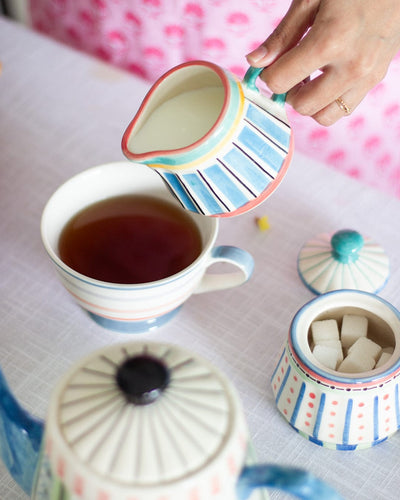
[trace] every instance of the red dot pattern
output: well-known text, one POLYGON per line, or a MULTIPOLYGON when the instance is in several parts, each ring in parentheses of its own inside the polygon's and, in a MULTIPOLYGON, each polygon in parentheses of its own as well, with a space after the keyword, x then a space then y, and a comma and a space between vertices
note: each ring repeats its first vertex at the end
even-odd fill
MULTIPOLYGON (((296 416, 295 427, 312 436, 315 429, 319 429, 318 439, 335 444, 342 442, 344 433, 348 434, 350 444, 369 444, 377 438, 374 434, 376 423, 372 421, 372 416, 376 410, 374 398, 377 394, 373 391, 360 391, 357 395, 356 391, 341 399, 342 395, 335 389, 325 392, 326 397, 323 407, 320 407, 320 400, 319 387, 313 389, 308 382, 299 408, 298 406, 298 396, 304 380, 296 373, 291 371, 283 389, 278 404, 279 409, 285 416, 289 422, 296 407, 296 416), (345 428, 348 396, 354 401, 351 409, 350 428, 345 428), (316 419, 319 415, 320 408, 323 408, 323 413, 317 427, 315 427, 316 419)), ((378 403, 378 440, 396 431, 397 425, 394 396, 390 389, 380 397, 378 403)), ((284 356, 276 373, 273 384, 275 395, 280 389, 280 383, 286 376, 289 365, 288 357, 284 356)))

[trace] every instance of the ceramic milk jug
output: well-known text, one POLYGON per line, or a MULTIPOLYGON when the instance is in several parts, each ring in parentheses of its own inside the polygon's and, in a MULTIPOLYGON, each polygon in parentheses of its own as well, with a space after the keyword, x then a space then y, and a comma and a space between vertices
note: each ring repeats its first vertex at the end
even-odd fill
POLYGON ((261 93, 254 83, 262 70, 250 67, 241 83, 237 77, 212 63, 204 61, 191 61, 173 68, 160 78, 149 91, 137 113, 125 132, 122 141, 122 149, 126 157, 134 162, 146 164, 158 173, 185 209, 205 215, 224 217, 239 215, 257 206, 269 196, 280 183, 289 165, 293 149, 291 129, 284 110, 285 95, 275 95, 271 98, 261 93))
POLYGON ((10 472, 33 500, 221 500, 268 499, 265 486, 283 489, 303 499, 336 500, 340 498, 331 488, 305 471, 272 465, 254 465, 246 422, 237 393, 227 378, 205 360, 190 352, 174 345, 158 343, 131 342, 107 347, 95 352, 73 366, 55 387, 49 407, 46 425, 27 414, 12 396, 0 371, 0 448, 2 457, 10 472))

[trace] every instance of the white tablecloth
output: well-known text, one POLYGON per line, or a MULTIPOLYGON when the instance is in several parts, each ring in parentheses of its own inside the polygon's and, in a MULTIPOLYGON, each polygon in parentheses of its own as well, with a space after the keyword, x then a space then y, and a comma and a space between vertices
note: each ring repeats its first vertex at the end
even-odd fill
MULTIPOLYGON (((45 38, 0 17, 0 60, 3 66, 0 85, 0 363, 10 385, 26 408, 43 418, 54 382, 75 360, 101 346, 134 338, 102 329, 77 307, 58 280, 42 246, 39 230, 40 216, 45 203, 57 186, 72 175, 94 165, 124 159, 120 147, 121 137, 149 86, 144 82, 45 38)), ((387 250, 392 266, 391 278, 380 295, 400 308, 400 201, 373 190, 296 153, 283 184, 267 201, 251 213, 221 222, 219 243, 242 246, 255 256, 255 272, 250 281, 240 288, 191 297, 173 321, 163 328, 146 336, 148 340, 173 342, 189 347, 208 358, 228 374, 240 392, 259 460, 304 467, 330 483, 348 500, 398 499, 400 488, 400 432, 375 448, 353 452, 342 452, 325 449, 309 442, 294 431, 276 410, 269 380, 295 311, 314 296, 301 283, 296 270, 296 258, 302 244, 316 234, 351 227, 379 242, 387 250), (255 216, 268 215, 271 228, 262 233, 255 223, 255 216)), ((0 472, 0 500, 14 500, 25 498, 2 466, 0 472)), ((270 498, 285 498, 283 494, 272 492, 270 498)))

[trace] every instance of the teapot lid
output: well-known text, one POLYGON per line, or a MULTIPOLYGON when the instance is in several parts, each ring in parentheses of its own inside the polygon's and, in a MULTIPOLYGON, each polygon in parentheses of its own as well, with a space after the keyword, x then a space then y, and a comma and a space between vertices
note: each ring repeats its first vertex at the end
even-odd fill
POLYGON ((333 233, 323 233, 319 234, 305 244, 301 249, 298 256, 298 272, 304 284, 315 294, 320 294, 339 289, 352 289, 376 293, 383 288, 389 278, 389 260, 383 248, 368 237, 363 237, 359 232, 349 229, 344 229, 333 233))
POLYGON ((175 345, 149 342, 132 342, 108 347, 94 353, 75 365, 63 378, 53 394, 46 429, 46 449, 52 468, 70 491, 80 493, 79 498, 94 500, 101 498, 122 500, 126 498, 155 499, 174 491, 173 498, 192 498, 188 492, 226 479, 227 475, 238 474, 245 460, 247 440, 247 430, 238 396, 227 378, 205 360, 175 345), (182 480, 186 486, 182 491, 182 480), (179 493, 175 490, 179 484, 179 493))

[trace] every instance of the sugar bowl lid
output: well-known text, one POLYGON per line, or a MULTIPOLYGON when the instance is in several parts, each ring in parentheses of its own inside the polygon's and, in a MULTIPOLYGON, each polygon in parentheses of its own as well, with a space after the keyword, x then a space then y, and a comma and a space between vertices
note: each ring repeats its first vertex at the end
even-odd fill
POLYGON ((73 367, 59 383, 53 395, 46 427, 46 449, 52 468, 71 492, 79 493, 79 498, 94 500, 155 499, 164 498, 184 499, 210 497, 210 490, 203 495, 198 492, 219 480, 222 484, 234 470, 238 473, 245 458, 247 438, 247 431, 240 402, 233 387, 226 377, 205 360, 175 345, 149 342, 132 342, 105 348, 92 354, 73 367))
POLYGON ((315 294, 319 294, 340 289, 352 289, 375 293, 379 292, 387 282, 389 275, 389 260, 383 248, 368 237, 363 237, 359 232, 349 229, 344 229, 333 233, 325 233, 319 234, 305 244, 299 252, 297 265, 299 275, 306 286, 315 294))

